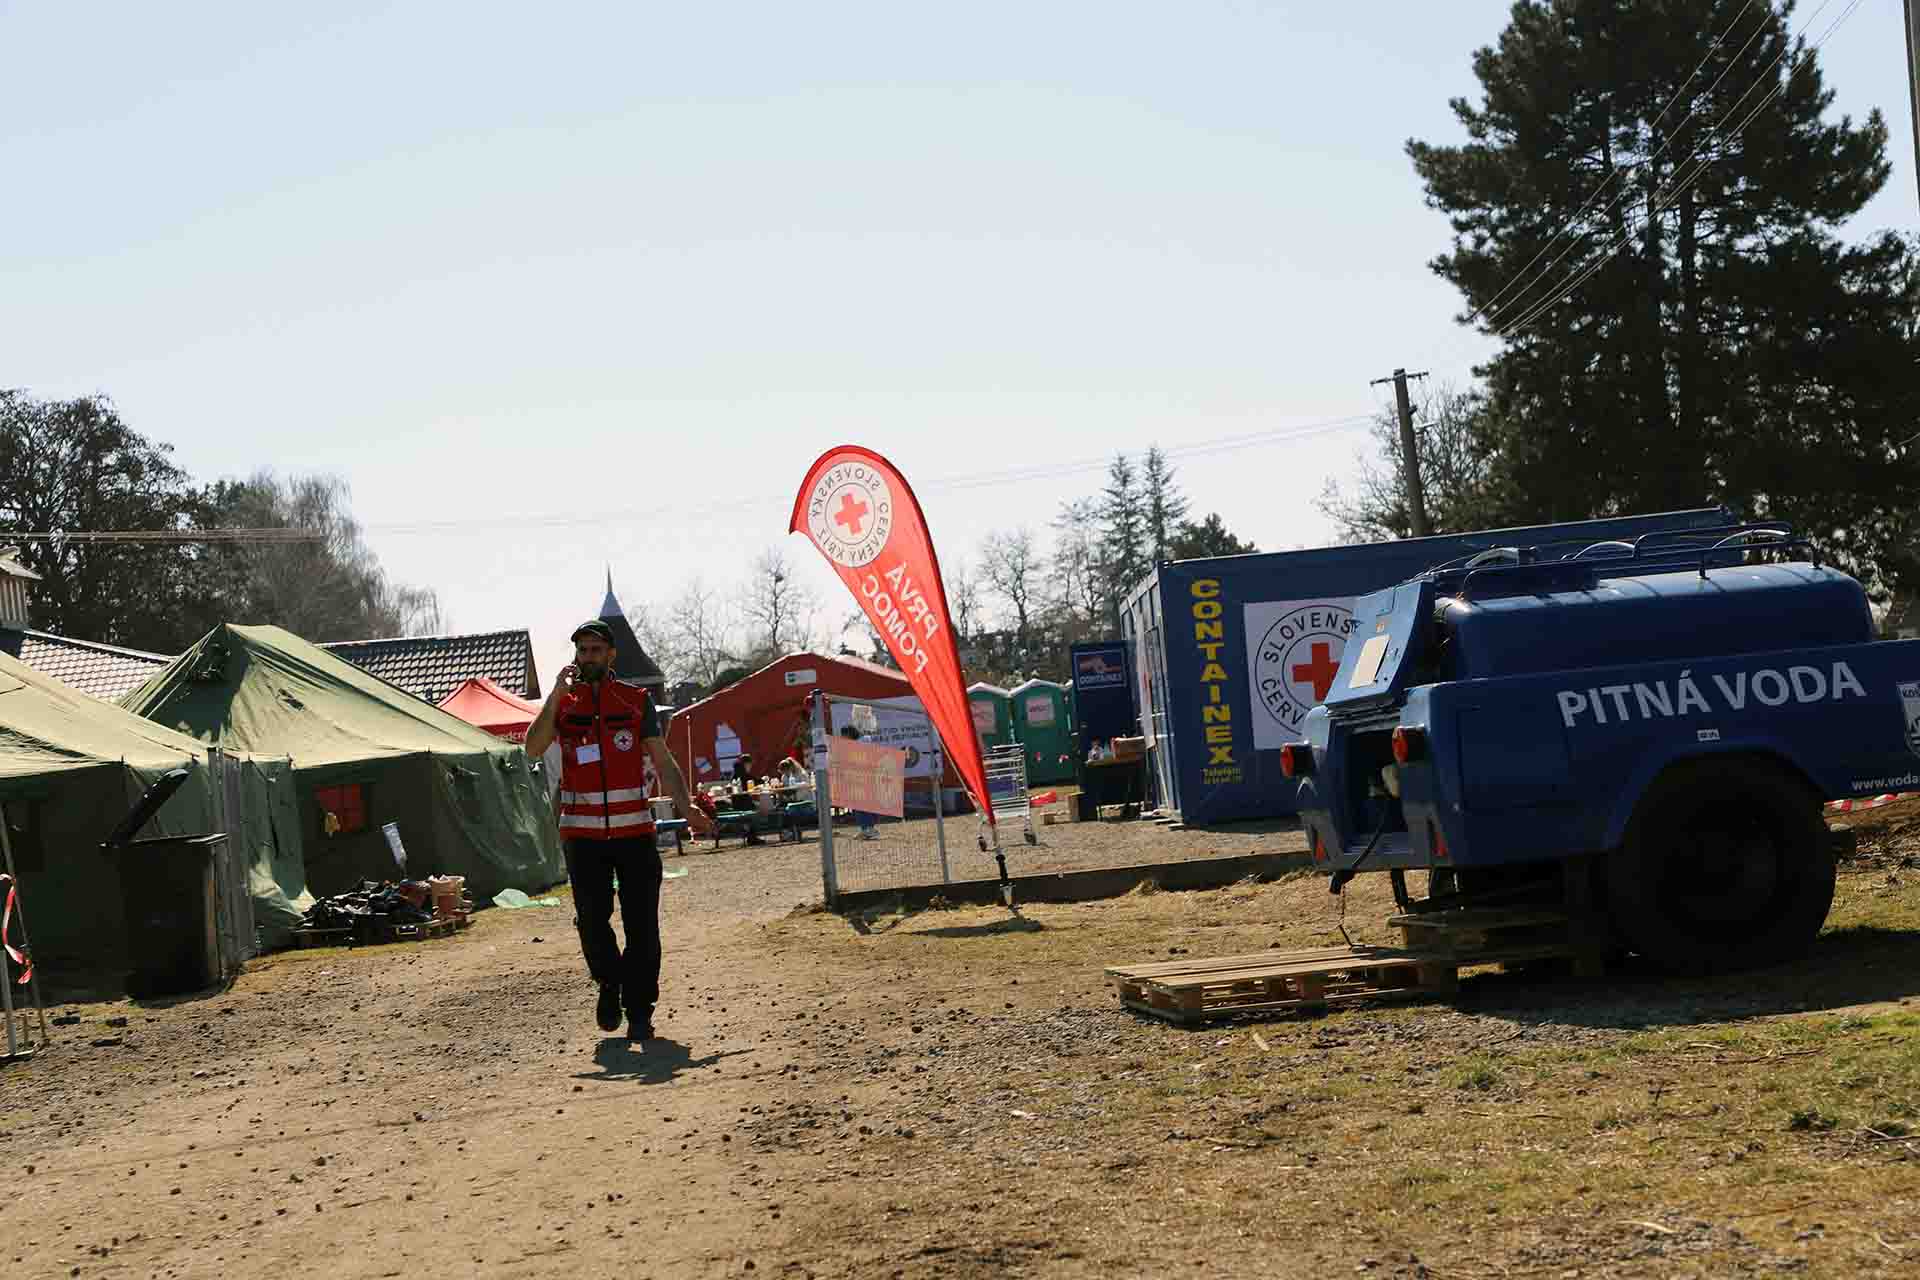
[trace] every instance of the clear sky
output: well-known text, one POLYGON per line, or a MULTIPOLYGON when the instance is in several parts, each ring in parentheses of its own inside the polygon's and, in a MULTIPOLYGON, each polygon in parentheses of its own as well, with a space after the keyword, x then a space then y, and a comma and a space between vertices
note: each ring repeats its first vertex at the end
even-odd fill
MULTIPOLYGON (((1367 383, 1401 365, 1459 379, 1487 347, 1452 323, 1459 301, 1423 264, 1448 242, 1402 151, 1404 139, 1455 140, 1447 98, 1477 93, 1469 58, 1505 25, 1503 0, 1021 3, 394 4, 0 3, 0 382, 52 397, 103 391, 197 477, 324 469, 347 476, 372 545, 396 577, 437 587, 457 630, 531 626, 545 672, 564 659, 569 626, 598 607, 607 562, 627 603, 669 597, 693 574, 728 583, 782 534, 793 491, 820 450, 849 441, 880 449, 919 487, 944 559, 968 555, 990 529, 1045 522, 1061 499, 1095 489, 1103 456, 1301 427, 1370 412, 1382 401, 1367 383), (1088 470, 987 487, 952 484, 987 472, 1088 461, 1088 470)), ((1311 504, 1328 477, 1349 473, 1361 431, 1187 456, 1180 476, 1195 505, 1266 548, 1320 543, 1331 533, 1311 504)), ((1841 111, 1888 114, 1894 179, 1853 229, 1914 228, 1917 213, 1899 0, 1865 0, 1821 53, 1841 111)), ((852 605, 798 536, 788 546, 837 617, 852 605)), ((1817 37, 1850 2, 1836 0, 1810 24, 1817 37)))

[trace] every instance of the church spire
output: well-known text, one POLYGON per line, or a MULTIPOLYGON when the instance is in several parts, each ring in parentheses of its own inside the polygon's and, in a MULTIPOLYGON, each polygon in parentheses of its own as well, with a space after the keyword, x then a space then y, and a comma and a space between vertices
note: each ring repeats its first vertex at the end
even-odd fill
POLYGON ((624 612, 615 595, 611 577, 610 565, 606 572, 606 595, 601 608, 599 616, 603 618, 624 617, 624 612))

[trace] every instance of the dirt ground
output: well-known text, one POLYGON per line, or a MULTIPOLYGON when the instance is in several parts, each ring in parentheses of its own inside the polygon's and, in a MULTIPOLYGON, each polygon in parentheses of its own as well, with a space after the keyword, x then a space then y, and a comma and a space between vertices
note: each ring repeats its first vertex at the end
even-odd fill
MULTIPOLYGON (((1453 1276, 1899 1275, 1920 1271, 1920 988, 1920 806, 1901 805, 1855 819, 1860 852, 1844 866, 1830 928, 1807 961, 1769 972, 1678 983, 1632 969, 1585 984, 1553 972, 1477 975, 1449 1002, 1368 1004, 1184 1030, 1123 1014, 1100 972, 1104 964, 1338 942, 1341 907, 1317 877, 1080 904, 849 919, 797 908, 818 897, 817 860, 735 846, 674 860, 663 897, 668 957, 660 1040, 641 1056, 595 1030, 567 907, 487 911, 456 939, 377 948, 283 953, 254 963, 230 990, 173 1003, 64 1005, 55 1048, 0 1072, 0 1142, 10 1193, 0 1221, 0 1275, 210 1276, 321 1272, 343 1276, 935 1276, 1147 1274, 1453 1276)), ((1356 940, 1387 941, 1385 880, 1364 875, 1347 894, 1345 924, 1356 940)), ((1154 847, 1242 852, 1243 834, 1154 831, 1154 847)))

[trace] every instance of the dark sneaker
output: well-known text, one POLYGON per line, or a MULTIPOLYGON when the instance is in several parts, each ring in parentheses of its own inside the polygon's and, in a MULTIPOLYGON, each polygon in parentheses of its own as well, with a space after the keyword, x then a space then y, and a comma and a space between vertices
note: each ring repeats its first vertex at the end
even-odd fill
POLYGON ((630 1044, 638 1045, 657 1037, 652 1020, 652 1008, 636 1011, 630 1015, 627 1037, 630 1044))
POLYGON ((596 1008, 596 1018, 599 1028, 606 1032, 618 1031, 621 1021, 622 1009, 621 992, 617 983, 603 983, 600 987, 600 992, 596 1008))

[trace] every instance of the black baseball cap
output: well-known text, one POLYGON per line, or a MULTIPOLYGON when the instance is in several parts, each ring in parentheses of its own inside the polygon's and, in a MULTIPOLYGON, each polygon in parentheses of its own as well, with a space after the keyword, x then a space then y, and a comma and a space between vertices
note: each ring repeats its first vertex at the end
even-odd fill
POLYGON ((570 636, 571 641, 577 641, 583 635, 591 635, 600 639, 611 647, 616 644, 610 627, 602 620, 596 618, 583 623, 574 630, 570 636))

